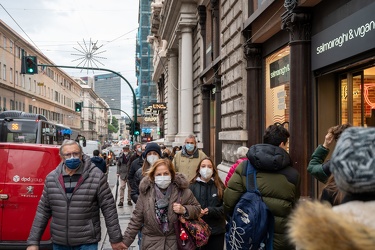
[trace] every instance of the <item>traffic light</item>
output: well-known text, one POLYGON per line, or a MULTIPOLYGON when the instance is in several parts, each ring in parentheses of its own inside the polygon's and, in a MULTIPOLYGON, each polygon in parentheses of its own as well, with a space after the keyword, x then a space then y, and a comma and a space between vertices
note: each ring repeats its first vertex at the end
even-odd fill
POLYGON ((126 123, 126 130, 130 131, 132 127, 132 121, 128 122, 130 123, 126 123))
POLYGON ((77 112, 81 112, 83 106, 83 102, 75 102, 75 111, 77 112))
POLYGON ((21 68, 21 74, 37 74, 38 72, 37 57, 35 56, 24 56, 22 57, 21 68))
POLYGON ((134 127, 134 135, 139 135, 140 133, 140 122, 136 121, 138 122, 135 122, 134 127))
POLYGON ((134 133, 133 127, 133 123, 131 120, 130 122, 126 124, 126 130, 128 130, 130 135, 133 135, 134 133))

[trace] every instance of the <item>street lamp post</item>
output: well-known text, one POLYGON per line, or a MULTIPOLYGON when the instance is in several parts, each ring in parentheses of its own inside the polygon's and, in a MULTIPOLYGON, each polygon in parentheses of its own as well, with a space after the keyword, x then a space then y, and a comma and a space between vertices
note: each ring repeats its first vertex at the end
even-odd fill
POLYGON ((77 69, 97 70, 106 71, 107 71, 117 75, 121 78, 127 83, 131 90, 133 95, 133 106, 134 112, 133 110, 134 116, 134 121, 137 122, 137 104, 135 92, 133 88, 126 78, 124 77, 120 74, 119 73, 109 69, 101 68, 86 67, 72 66, 67 66, 42 64, 37 64, 37 66, 48 67, 66 68, 77 69))

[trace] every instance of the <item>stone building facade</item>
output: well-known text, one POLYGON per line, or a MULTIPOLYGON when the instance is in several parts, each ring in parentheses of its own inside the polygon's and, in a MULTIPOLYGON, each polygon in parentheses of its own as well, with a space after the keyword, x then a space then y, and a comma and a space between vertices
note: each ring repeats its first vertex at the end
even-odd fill
POLYGON ((236 159, 235 153, 238 146, 261 143, 264 131, 271 124, 278 123, 288 128, 291 134, 289 148, 294 167, 301 173, 301 195, 313 197, 318 195, 320 186, 307 172, 307 166, 311 155, 318 144, 323 142, 327 129, 331 126, 348 122, 358 126, 372 126, 375 99, 371 100, 375 86, 375 70, 374 65, 375 46, 371 39, 375 34, 375 21, 370 13, 375 9, 375 4, 371 1, 340 0, 336 1, 320 0, 249 0, 245 1, 223 0, 156 0, 152 2, 151 33, 155 59, 153 80, 158 83, 159 101, 167 103, 167 109, 159 117, 159 125, 165 132, 165 141, 171 145, 182 144, 185 136, 191 133, 196 135, 204 152, 212 157, 219 168, 221 176, 224 177, 230 166, 236 159))

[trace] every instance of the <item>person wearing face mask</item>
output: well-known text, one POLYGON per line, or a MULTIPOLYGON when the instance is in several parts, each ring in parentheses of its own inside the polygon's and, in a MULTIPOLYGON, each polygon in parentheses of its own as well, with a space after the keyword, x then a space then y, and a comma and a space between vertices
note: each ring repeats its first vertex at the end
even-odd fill
POLYGON ((38 204, 37 211, 30 232, 27 242, 28 245, 27 250, 38 250, 41 239, 51 217, 50 230, 54 250, 77 249, 98 250, 98 243, 101 239, 100 214, 100 209, 104 217, 112 249, 117 250, 125 249, 125 245, 122 241, 122 235, 117 213, 115 202, 104 173, 92 163, 89 156, 83 154, 81 146, 75 140, 65 140, 60 147, 60 155, 62 160, 55 170, 47 175, 42 195, 38 204))
POLYGON ((150 167, 151 167, 154 162, 161 158, 162 155, 160 146, 156 143, 152 142, 147 144, 144 152, 143 155, 145 159, 144 159, 142 167, 137 170, 134 175, 134 180, 132 188, 131 196, 133 201, 136 203, 139 195, 139 185, 142 179, 146 174, 146 173, 150 167))
POLYGON ((172 162, 167 159, 159 159, 146 171, 146 175, 142 180, 139 187, 140 193, 139 197, 127 228, 124 233, 124 242, 127 247, 131 245, 140 229, 142 233, 142 239, 140 249, 167 250, 177 250, 177 244, 176 237, 180 237, 175 232, 173 223, 178 220, 178 216, 183 216, 188 219, 198 219, 201 209, 199 203, 191 191, 188 187, 189 183, 183 174, 176 173, 172 162))
POLYGON ((207 157, 205 153, 201 150, 198 149, 196 145, 197 144, 196 139, 194 135, 189 135, 185 140, 185 144, 180 151, 177 152, 174 157, 173 162, 177 172, 181 173, 186 175, 187 179, 190 180, 194 177, 195 173, 195 171, 199 163, 202 159, 207 157))
POLYGON ((211 235, 207 244, 201 247, 201 250, 219 249, 224 249, 225 229, 226 221, 223 206, 224 185, 219 176, 217 168, 210 158, 203 158, 196 169, 196 175, 190 182, 190 189, 201 205, 201 210, 200 215, 205 222, 211 227, 211 235))
POLYGON ((119 156, 119 158, 117 162, 117 175, 120 179, 120 190, 119 194, 120 194, 119 198, 120 200, 118 206, 119 207, 123 207, 124 197, 126 184, 128 188, 127 202, 130 207, 132 205, 131 196, 131 188, 128 180, 128 176, 130 168, 129 164, 130 160, 130 150, 128 145, 127 145, 123 147, 123 151, 119 156))

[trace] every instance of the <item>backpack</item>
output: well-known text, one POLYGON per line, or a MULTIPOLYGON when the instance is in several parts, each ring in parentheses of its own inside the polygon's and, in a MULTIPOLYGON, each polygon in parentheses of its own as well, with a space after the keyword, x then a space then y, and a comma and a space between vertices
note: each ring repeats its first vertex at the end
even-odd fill
POLYGON ((234 209, 232 216, 226 226, 226 249, 229 250, 250 249, 257 250, 262 249, 273 250, 274 218, 271 212, 265 204, 257 187, 256 178, 256 170, 252 165, 248 159, 247 164, 242 174, 246 176, 246 187, 247 191, 243 194, 234 209))

